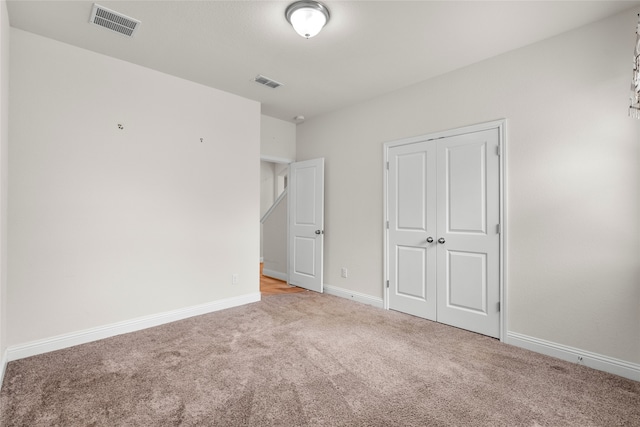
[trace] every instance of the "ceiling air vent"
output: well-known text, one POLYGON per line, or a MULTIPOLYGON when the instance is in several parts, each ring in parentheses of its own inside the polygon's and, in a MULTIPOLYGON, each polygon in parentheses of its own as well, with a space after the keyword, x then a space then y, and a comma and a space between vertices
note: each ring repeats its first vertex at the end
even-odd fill
POLYGON ((283 84, 266 77, 261 75, 259 75, 255 77, 254 81, 257 83, 261 84, 270 88, 273 89, 277 88, 283 85, 283 84))
POLYGON ((125 36, 132 37, 137 29, 141 21, 132 18, 104 7, 94 3, 89 23, 104 27, 115 32, 125 35, 125 36))

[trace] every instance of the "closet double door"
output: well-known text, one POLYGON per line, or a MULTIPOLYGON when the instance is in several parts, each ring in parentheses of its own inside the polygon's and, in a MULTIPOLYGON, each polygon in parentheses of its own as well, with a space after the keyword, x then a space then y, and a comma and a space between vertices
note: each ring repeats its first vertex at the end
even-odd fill
POLYGON ((497 128, 438 139, 390 147, 388 151, 388 236, 389 308, 494 337, 500 336, 499 233, 499 136, 497 128))

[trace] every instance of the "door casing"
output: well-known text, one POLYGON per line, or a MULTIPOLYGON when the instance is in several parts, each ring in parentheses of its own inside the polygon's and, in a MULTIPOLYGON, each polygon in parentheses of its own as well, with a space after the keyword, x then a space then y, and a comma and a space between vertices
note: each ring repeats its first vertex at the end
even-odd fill
POLYGON ((432 140, 492 129, 498 129, 499 147, 499 213, 500 233, 499 237, 500 243, 499 260, 500 316, 500 341, 506 341, 508 319, 507 318, 506 253, 507 232, 506 205, 506 119, 500 119, 494 121, 472 125, 414 137, 383 143, 383 198, 384 202, 383 223, 383 251, 384 257, 383 270, 383 288, 384 308, 389 310, 389 292, 388 288, 389 278, 388 226, 389 220, 388 174, 389 148, 420 142, 432 140))

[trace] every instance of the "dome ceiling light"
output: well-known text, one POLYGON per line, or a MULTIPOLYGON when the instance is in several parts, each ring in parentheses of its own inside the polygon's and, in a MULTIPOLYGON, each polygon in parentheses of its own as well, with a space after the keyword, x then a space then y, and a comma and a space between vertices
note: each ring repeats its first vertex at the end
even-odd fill
POLYGON ((330 14, 328 8, 319 2, 311 0, 303 0, 292 3, 288 6, 285 12, 285 16, 287 20, 298 34, 308 39, 317 35, 330 19, 330 14))

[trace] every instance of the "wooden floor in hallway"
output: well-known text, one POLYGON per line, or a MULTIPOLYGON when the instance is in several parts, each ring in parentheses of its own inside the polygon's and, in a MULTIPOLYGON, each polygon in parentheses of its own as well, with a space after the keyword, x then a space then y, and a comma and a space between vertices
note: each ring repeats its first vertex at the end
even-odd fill
POLYGON ((306 289, 288 285, 285 281, 269 277, 262 274, 263 269, 263 265, 261 262, 260 267, 260 291, 262 295, 274 295, 291 293, 306 292, 306 289))

